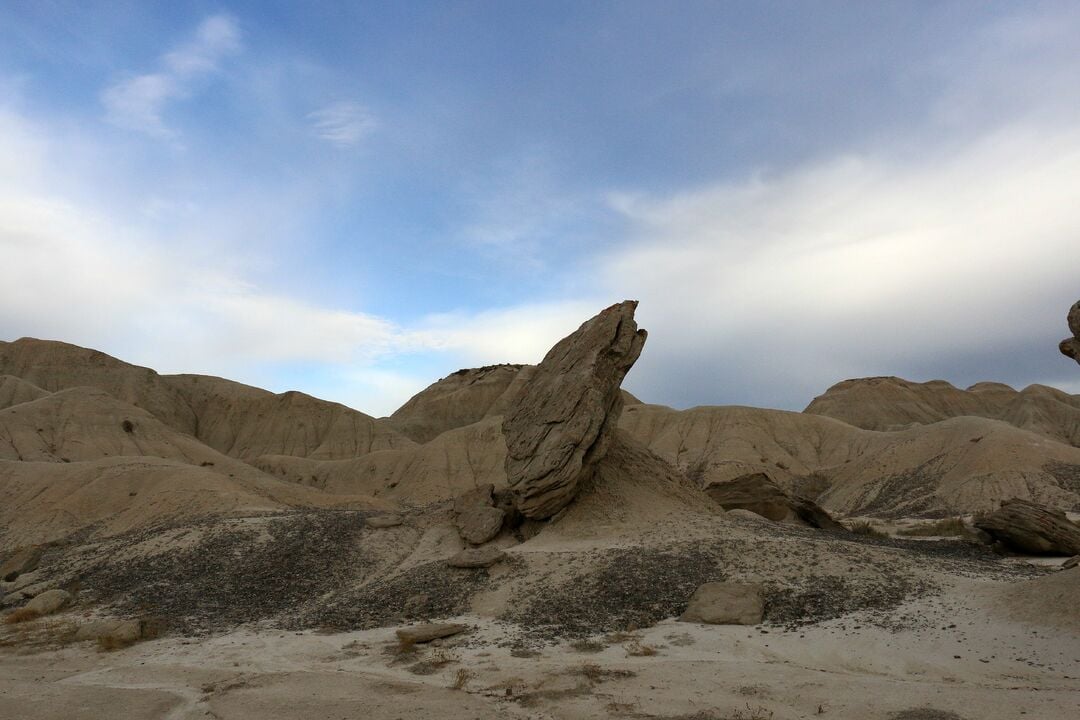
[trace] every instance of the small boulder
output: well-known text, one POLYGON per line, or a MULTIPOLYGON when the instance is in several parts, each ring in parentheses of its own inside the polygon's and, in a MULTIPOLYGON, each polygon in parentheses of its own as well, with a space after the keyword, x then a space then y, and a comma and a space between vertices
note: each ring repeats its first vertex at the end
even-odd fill
POLYGON ((1062 354, 1073 359, 1080 364, 1080 301, 1077 301, 1070 309, 1067 315, 1067 324, 1073 336, 1060 341, 1059 349, 1062 354))
POLYGON ((95 640, 106 637, 110 638, 122 644, 130 644, 142 639, 144 632, 144 624, 141 620, 131 619, 126 620, 116 619, 100 619, 79 625, 75 634, 75 641, 95 640))
POLYGON ((1070 569, 1076 567, 1080 564, 1080 554, 1067 560, 1062 564, 1061 569, 1070 569))
POLYGON ((1068 520, 1064 512, 1021 499, 1005 501, 996 512, 975 522, 975 526, 991 535, 994 539, 1022 552, 1037 554, 1080 555, 1080 527, 1068 520))
POLYGON ((460 535, 467 542, 474 545, 480 545, 494 538, 502 528, 506 513, 502 509, 494 507, 493 484, 486 484, 468 491, 454 500, 454 519, 460 535))
POLYGON ((429 623, 405 627, 396 630, 396 635, 402 643, 425 643, 437 639, 456 635, 468 629, 468 625, 452 623, 429 623))
POLYGON ((469 548, 461 551, 447 560, 449 567, 473 569, 490 567, 506 558, 506 553, 494 546, 486 546, 481 548, 469 548))
POLYGON ((366 519, 366 525, 374 529, 380 529, 394 527, 402 525, 403 519, 398 515, 391 514, 389 515, 377 515, 366 519))
POLYGON ((5 582, 13 582, 22 574, 31 572, 37 568, 43 555, 43 549, 39 546, 31 546, 19 550, 5 561, 0 567, 0 578, 5 582))
POLYGON ((36 596, 27 603, 25 607, 42 615, 48 615, 57 612, 71 604, 73 596, 66 591, 59 589, 52 589, 41 593, 36 596))
POLYGON ((710 624, 756 625, 762 622, 764 611, 764 590, 761 583, 711 582, 700 585, 690 599, 687 609, 678 619, 683 622, 710 624))

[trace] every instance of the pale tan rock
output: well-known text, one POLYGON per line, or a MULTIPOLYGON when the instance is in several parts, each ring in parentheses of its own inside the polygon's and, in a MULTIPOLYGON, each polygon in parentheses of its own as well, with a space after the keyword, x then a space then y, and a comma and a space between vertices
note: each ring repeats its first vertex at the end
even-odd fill
POLYGON ((13 582, 22 574, 31 572, 37 568, 43 555, 43 548, 36 546, 21 548, 0 565, 0 580, 7 582, 13 582))
POLYGON ((144 626, 140 620, 132 619, 102 619, 80 624, 76 630, 75 641, 95 640, 104 637, 108 637, 124 644, 135 643, 143 637, 144 626))
POLYGON ((605 309, 551 349, 507 409, 502 425, 507 445, 506 469, 508 482, 515 492, 518 507, 526 517, 540 519, 552 516, 572 500, 580 483, 592 475, 595 463, 605 454, 622 408, 621 381, 639 355, 646 339, 645 330, 638 330, 633 317, 637 301, 626 301, 605 309))
POLYGON ((73 600, 73 596, 66 591, 59 589, 52 589, 39 594, 26 603, 25 607, 42 615, 48 615, 56 612, 68 606, 73 600))
POLYGON ((762 622, 764 610, 764 587, 757 583, 713 582, 700 585, 690 599, 687 609, 680 617, 679 621, 709 624, 755 625, 762 622))
POLYGON ((390 514, 392 515, 377 515, 366 519, 365 524, 369 527, 375 529, 382 529, 400 526, 403 522, 402 516, 390 514))
POLYGON ((1075 567, 1080 566, 1080 555, 1076 555, 1069 559, 1064 562, 1061 567, 1063 569, 1070 569, 1075 567))
POLYGON ((479 548, 468 548, 456 554, 447 560, 449 567, 473 569, 490 567, 505 559, 506 553, 494 546, 486 546, 479 548))
POLYGON ((491 484, 486 484, 469 491, 457 497, 454 503, 454 521, 462 538, 473 545, 480 545, 494 538, 501 530, 505 517, 505 511, 494 506, 493 492, 495 487, 491 484))
POLYGON ((408 643, 424 643, 458 634, 468 629, 468 625, 452 623, 430 623, 414 625, 397 629, 396 634, 400 641, 408 643))

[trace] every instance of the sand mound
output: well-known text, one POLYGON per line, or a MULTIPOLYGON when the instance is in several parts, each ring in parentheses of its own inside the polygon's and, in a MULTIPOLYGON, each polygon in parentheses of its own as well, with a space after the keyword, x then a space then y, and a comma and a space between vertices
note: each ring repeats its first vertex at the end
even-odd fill
POLYGON ((1080 613, 1077 609, 1077 599, 1080 595, 1080 568, 1073 568, 1043 577, 1011 585, 996 590, 991 594, 990 607, 998 613, 1012 620, 1058 628, 1080 634, 1080 613))
POLYGON ((445 431, 475 423, 492 414, 501 414, 511 396, 515 395, 522 384, 535 370, 534 366, 504 364, 471 369, 462 369, 432 384, 409 400, 390 417, 391 425, 416 442, 426 443, 445 431))
POLYGON ((315 487, 334 493, 362 493, 406 503, 420 505, 449 499, 488 482, 499 488, 506 487, 505 458, 506 448, 501 431, 501 416, 495 416, 473 424, 445 432, 426 444, 405 449, 375 452, 349 460, 325 461, 283 456, 262 456, 253 463, 261 469, 285 480, 315 487))
POLYGON ((0 375, 0 410, 9 407, 41 398, 50 393, 20 378, 9 375, 0 375))
POLYGON ((275 480, 251 468, 246 475, 232 476, 169 459, 119 457, 83 462, 64 463, 0 461, 0 547, 12 547, 55 540, 80 532, 98 536, 109 536, 160 523, 178 523, 209 515, 227 515, 278 510, 290 507, 350 507, 360 509, 386 509, 389 505, 361 495, 335 496, 275 480))
POLYGON ((150 412, 169 427, 195 437, 217 451, 246 460, 267 454, 283 454, 333 459, 353 457, 375 450, 408 447, 413 443, 382 422, 339 404, 320 400, 297 392, 278 394, 214 377, 193 375, 160 376, 152 370, 122 362, 103 353, 63 343, 25 338, 9 343, 0 342, 0 371, 20 378, 50 392, 81 386, 95 387, 120 400, 150 412))
POLYGON ((809 414, 740 407, 702 407, 681 411, 654 405, 627 406, 619 425, 701 485, 722 482, 753 472, 763 472, 786 489, 813 495, 830 511, 848 514, 952 514, 994 509, 1004 499, 1019 497, 1070 510, 1080 502, 1080 450, 1001 422, 977 417, 962 417, 898 432, 876 432, 858 428, 830 418, 809 414))
POLYGON ((692 514, 722 515, 723 511, 677 469, 622 430, 617 430, 607 454, 599 462, 591 479, 583 483, 575 499, 542 535, 551 534, 566 537, 613 537, 621 535, 640 537, 658 523, 681 520, 692 514))
POLYGON ((328 459, 352 458, 373 451, 412 447, 414 443, 385 424, 365 414, 336 403, 320 400, 299 392, 274 393, 215 377, 194 375, 163 376, 167 382, 178 391, 195 414, 198 421, 196 436, 203 442, 228 455, 249 461, 261 455, 271 454, 328 459))
POLYGON ((1035 432, 1080 448, 1080 398, 1046 386, 1036 385, 1017 391, 1004 384, 983 382, 962 391, 941 379, 924 383, 912 382, 895 377, 875 377, 847 380, 835 385, 811 402, 804 412, 836 418, 857 427, 874 430, 896 430, 915 424, 932 424, 952 417, 975 416, 1001 420, 1020 428, 1035 432))
POLYGON ((103 390, 117 399, 148 411, 173 428, 194 435, 197 427, 197 419, 181 395, 153 370, 129 364, 97 351, 59 342, 23 338, 13 342, 0 342, 0 372, 16 376, 50 392, 81 386, 89 386, 103 390))

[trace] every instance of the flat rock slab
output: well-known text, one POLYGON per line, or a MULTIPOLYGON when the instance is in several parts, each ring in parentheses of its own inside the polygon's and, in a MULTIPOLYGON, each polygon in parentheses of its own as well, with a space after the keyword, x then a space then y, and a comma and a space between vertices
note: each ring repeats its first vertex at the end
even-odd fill
POLYGON ((396 635, 401 642, 424 643, 437 639, 456 635, 468 629, 468 625, 452 623, 430 623, 405 627, 396 630, 396 635))
POLYGON ((683 622, 710 624, 756 625, 762 622, 764 610, 764 590, 762 585, 757 583, 712 582, 700 585, 690 599, 687 609, 678 619, 683 622))
POLYGON ((365 520, 367 526, 376 529, 395 527, 402 525, 403 519, 397 515, 381 515, 368 518, 365 520))
POLYGON ((133 619, 126 620, 118 619, 102 619, 92 621, 79 625, 75 634, 75 641, 94 640, 105 637, 110 637, 122 643, 134 643, 143 637, 143 622, 133 619))
POLYGON ((496 547, 486 547, 482 548, 469 548, 458 553, 447 560, 447 564, 451 567, 460 568, 485 568, 490 567, 506 558, 506 553, 496 547))

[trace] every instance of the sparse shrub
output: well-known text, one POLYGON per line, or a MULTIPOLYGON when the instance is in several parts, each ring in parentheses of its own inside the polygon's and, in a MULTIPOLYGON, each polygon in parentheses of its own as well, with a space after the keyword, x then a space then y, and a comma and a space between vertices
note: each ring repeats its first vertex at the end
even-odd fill
POLYGON ((883 538, 888 537, 887 534, 877 529, 873 524, 868 521, 858 521, 850 524, 849 529, 852 533, 864 536, 878 538, 883 538))
POLYGON ((122 428, 124 432, 130 434, 134 431, 135 427, 132 421, 125 419, 121 424, 122 428))
POLYGON ((461 690, 465 689, 468 683, 472 678, 473 674, 468 668, 459 668, 454 675, 454 679, 450 687, 455 690, 461 690))
POLYGON ((642 644, 640 642, 634 641, 625 646, 627 656, 641 657, 648 656, 654 656, 658 654, 657 648, 651 646, 642 644))
POLYGON ((605 649, 606 645, 600 641, 583 639, 572 642, 570 646, 571 648, 580 653, 596 653, 605 649))
POLYGON ((396 654, 401 655, 413 653, 417 650, 415 638, 409 637, 400 637, 398 640, 398 644, 396 648, 396 654))
POLYGON ((15 624, 27 622, 35 620, 41 617, 41 613, 31 608, 24 607, 14 610, 4 617, 4 624, 15 624))
POLYGON ((948 518, 932 523, 922 524, 909 528, 902 529, 897 531, 897 535, 922 537, 933 536, 958 536, 962 535, 965 529, 965 524, 960 516, 953 518, 948 518))

